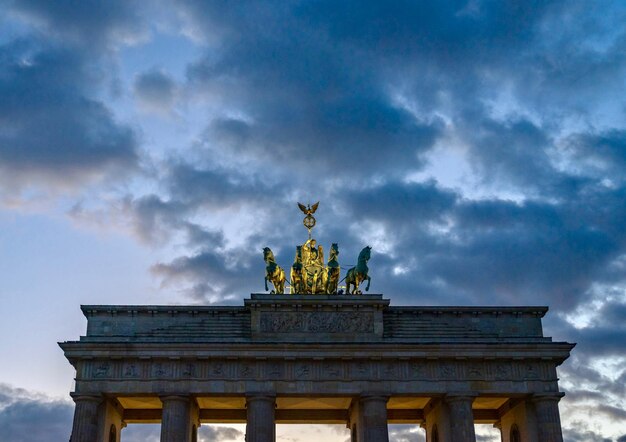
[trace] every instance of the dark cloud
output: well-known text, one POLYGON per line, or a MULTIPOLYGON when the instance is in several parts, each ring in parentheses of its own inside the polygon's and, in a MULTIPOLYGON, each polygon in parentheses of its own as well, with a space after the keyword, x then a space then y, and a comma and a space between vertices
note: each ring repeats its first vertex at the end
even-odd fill
POLYGON ((103 103, 91 97, 90 88, 93 73, 82 55, 62 47, 52 46, 33 40, 11 42, 0 48, 0 95, 4 98, 0 104, 0 168, 2 172, 2 183, 13 188, 39 180, 66 185, 105 175, 107 172, 133 169, 138 163, 137 140, 131 128, 119 123, 103 103))
POLYGON ((105 4, 96 0, 88 0, 77 2, 67 0, 52 2, 41 0, 21 0, 19 1, 8 1, 9 11, 30 22, 45 33, 79 46, 85 45, 91 50, 97 50, 99 46, 103 46, 123 40, 136 40, 143 32, 143 21, 138 11, 138 3, 132 0, 116 0, 110 1, 105 4))
POLYGON ((608 175, 609 177, 622 182, 626 179, 626 134, 626 130, 617 129, 613 129, 602 132, 595 132, 583 133, 571 135, 568 139, 568 148, 581 165, 588 172, 594 173, 601 177, 608 175))
POLYGON ((150 110, 166 112, 170 110, 176 97, 176 84, 171 76, 162 70, 154 69, 136 76, 134 83, 134 92, 141 105, 150 110))
POLYGON ((187 2, 200 27, 221 30, 220 50, 190 67, 188 75, 195 91, 211 91, 226 103, 226 110, 234 109, 246 118, 218 117, 208 127, 207 138, 219 144, 221 153, 242 156, 270 166, 279 162, 303 172, 323 173, 336 167, 343 176, 353 177, 381 168, 400 171, 421 166, 420 154, 430 149, 442 130, 440 118, 420 119, 387 96, 385 83, 380 81, 378 67, 372 64, 371 56, 332 38, 324 28, 315 22, 311 11, 302 10, 295 4, 285 3, 275 8, 259 5, 253 8, 231 5, 227 8, 187 2))
POLYGON ((162 277, 165 285, 169 287, 173 284, 190 285, 186 291, 198 302, 206 301, 215 302, 221 301, 225 297, 240 296, 242 287, 253 288, 258 285, 259 289, 249 291, 261 291, 264 272, 263 269, 261 248, 258 248, 258 253, 252 253, 241 250, 233 250, 227 251, 216 249, 206 249, 192 255, 179 257, 168 263, 159 263, 152 267, 153 273, 162 277))
POLYGON ((8 440, 16 442, 41 442, 53 440, 69 440, 72 424, 74 406, 69 402, 50 399, 42 396, 34 395, 22 389, 17 389, 4 384, 0 384, 0 430, 3 440, 8 440))

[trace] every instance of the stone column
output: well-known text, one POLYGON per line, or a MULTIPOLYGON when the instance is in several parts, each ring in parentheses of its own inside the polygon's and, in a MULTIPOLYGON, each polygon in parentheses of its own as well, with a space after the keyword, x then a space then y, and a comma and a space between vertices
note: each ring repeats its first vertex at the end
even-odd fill
POLYGON ((274 396, 270 395, 251 395, 246 398, 247 419, 246 432, 246 442, 275 442, 276 437, 275 430, 275 409, 276 405, 274 396))
POLYGON ((386 406, 389 398, 386 396, 372 395, 370 396, 364 396, 360 397, 358 410, 357 437, 357 442, 388 442, 387 410, 386 406))
POLYGON ((562 432, 558 404, 559 400, 565 394, 561 393, 551 394, 538 394, 532 397, 532 401, 535 406, 537 421, 537 428, 539 439, 543 442, 563 442, 562 432))
POLYGON ((474 398, 472 395, 447 395, 445 401, 449 409, 450 423, 450 430, 451 440, 455 442, 476 442, 472 405, 474 398))
POLYGON ((160 398, 163 405, 160 442, 191 442, 194 423, 198 420, 198 411, 191 397, 183 395, 173 395, 169 396, 164 396, 160 398))
POLYGON ((98 442, 100 406, 103 397, 85 395, 71 394, 75 404, 75 410, 71 437, 69 442, 98 442))

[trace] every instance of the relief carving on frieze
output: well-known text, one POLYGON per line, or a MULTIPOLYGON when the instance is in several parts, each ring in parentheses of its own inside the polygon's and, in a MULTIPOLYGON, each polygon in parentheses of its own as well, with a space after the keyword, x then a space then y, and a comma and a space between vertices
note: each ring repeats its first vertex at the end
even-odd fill
POLYGON ((329 361, 331 362, 324 362, 322 366, 322 374, 325 378, 330 379, 336 379, 342 377, 342 366, 341 362, 329 361))
POLYGON ((226 373, 226 368, 225 363, 220 361, 216 361, 211 364, 209 370, 209 376, 212 377, 219 377, 217 378, 223 377, 226 373))
POLYGON ((429 377, 427 368, 428 368, 426 363, 421 361, 412 361, 409 366, 410 377, 414 379, 425 379, 429 377))
POLYGON ((373 312, 274 312, 270 313, 262 313, 260 319, 260 328, 262 332, 280 333, 291 332, 336 333, 372 333, 374 330, 374 316, 373 312))
POLYGON ((539 378, 539 372, 535 364, 531 363, 528 363, 524 365, 523 372, 523 378, 525 379, 534 380, 539 378))
POLYGON ((360 379, 367 378, 371 376, 371 372, 370 363, 361 361, 353 364, 352 370, 353 376, 354 376, 360 379))
POLYGON ((152 365, 152 369, 151 371, 152 377, 158 378, 169 377, 172 375, 171 364, 167 363, 157 362, 152 365))
POLYGON ((140 372, 139 368, 136 363, 125 363, 123 367, 123 371, 122 374, 124 378, 136 378, 140 377, 140 372))
POLYGON ((495 368, 495 376, 496 380, 506 380, 511 379, 512 375, 511 371, 511 367, 508 363, 502 362, 497 362, 495 368))
POLYGON ((295 377, 296 380, 309 379, 311 378, 313 372, 312 367, 310 364, 304 362, 300 362, 295 365, 294 373, 295 377))
POLYGON ((468 369, 468 375, 469 379, 476 380, 481 380, 485 378, 485 374, 483 364, 478 362, 474 363, 469 364, 468 369))
POLYGON ((398 378, 399 374, 399 368, 400 368, 397 363, 391 362, 386 362, 382 367, 381 374, 381 378, 384 379, 394 380, 398 378))
POLYGON ((102 362, 97 365, 93 373, 93 377, 98 378, 106 378, 110 377, 111 373, 111 365, 107 362, 102 362))
POLYGON ((239 365, 238 370, 238 374, 240 378, 252 378, 256 376, 257 367, 255 363, 249 362, 243 362, 239 365))
POLYGON ((183 377, 196 377, 197 372, 196 367, 196 365, 192 363, 184 363, 182 368, 181 373, 183 377))
POLYGON ((446 379, 456 379, 457 377, 457 367, 455 363, 449 362, 445 362, 440 365, 439 373, 441 378, 446 379))
POLYGON ((284 377, 284 364, 279 361, 275 361, 270 363, 266 366, 266 370, 267 376, 268 377, 272 379, 280 379, 284 377))

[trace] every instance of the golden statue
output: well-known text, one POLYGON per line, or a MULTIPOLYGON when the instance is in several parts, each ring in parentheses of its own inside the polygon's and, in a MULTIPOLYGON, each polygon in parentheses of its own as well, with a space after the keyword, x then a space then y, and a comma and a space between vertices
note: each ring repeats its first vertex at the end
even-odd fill
POLYGON ((337 292, 338 285, 340 273, 340 266, 338 260, 337 260, 339 252, 337 243, 332 243, 329 253, 329 260, 327 264, 326 271, 325 294, 336 294, 337 292))
POLYGON ((303 273, 302 246, 296 246, 296 254, 294 262, 291 268, 290 276, 291 294, 301 294, 305 293, 305 287, 303 273))
POLYGON ((349 269, 345 279, 346 287, 346 294, 363 294, 359 288, 359 284, 365 280, 369 281, 365 290, 368 291, 370 286, 371 279, 368 275, 368 271, 367 262, 370 258, 371 254, 371 247, 367 246, 360 251, 358 258, 357 264, 354 268, 349 269), (353 287, 352 293, 350 290, 351 284, 353 287))
POLYGON ((265 289, 267 292, 268 288, 267 284, 268 280, 274 285, 274 289, 269 293, 283 294, 284 292, 285 281, 286 279, 284 270, 277 264, 275 260, 274 255, 270 248, 266 247, 263 249, 264 259, 265 263, 266 262, 265 289))
MULTIPOLYGON (((324 263, 324 250, 311 235, 311 231, 317 222, 313 216, 319 206, 319 202, 306 206, 298 202, 299 207, 305 215, 303 222, 308 231, 308 240, 303 244, 296 247, 295 259, 290 269, 290 294, 337 294, 341 269, 338 260, 339 251, 337 243, 332 244, 329 251, 329 259, 327 264, 324 263)), ((369 290, 371 279, 368 274, 367 262, 370 258, 371 246, 363 249, 359 255, 357 265, 349 270, 345 278, 346 286, 345 294, 362 294, 359 285, 367 279, 367 284, 365 291, 369 290)), ((269 290, 266 282, 271 281, 275 289, 270 293, 283 294, 285 286, 285 272, 276 262, 272 252, 267 246, 264 250, 264 259, 266 263, 265 290, 269 290)))
POLYGON ((324 255, 322 246, 317 246, 316 239, 309 239, 302 245, 303 276, 305 285, 305 293, 313 294, 320 293, 324 293, 325 289, 325 281, 326 279, 324 261, 324 255))

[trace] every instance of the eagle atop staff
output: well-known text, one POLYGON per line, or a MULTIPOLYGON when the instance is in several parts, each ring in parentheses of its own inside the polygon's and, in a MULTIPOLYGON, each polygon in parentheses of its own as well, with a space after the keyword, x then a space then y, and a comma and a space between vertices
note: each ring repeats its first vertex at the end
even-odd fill
POLYGON ((311 215, 317 210, 319 204, 319 200, 318 202, 312 205, 305 206, 305 205, 298 202, 298 205, 301 211, 306 215, 303 221, 304 226, 307 228, 309 235, 309 239, 311 239, 311 229, 315 226, 316 222, 315 218, 311 215))
POLYGON ((308 207, 303 204, 299 203, 300 202, 297 203, 302 212, 306 215, 312 215, 317 209, 319 204, 319 200, 318 202, 312 205, 308 205, 308 207))

